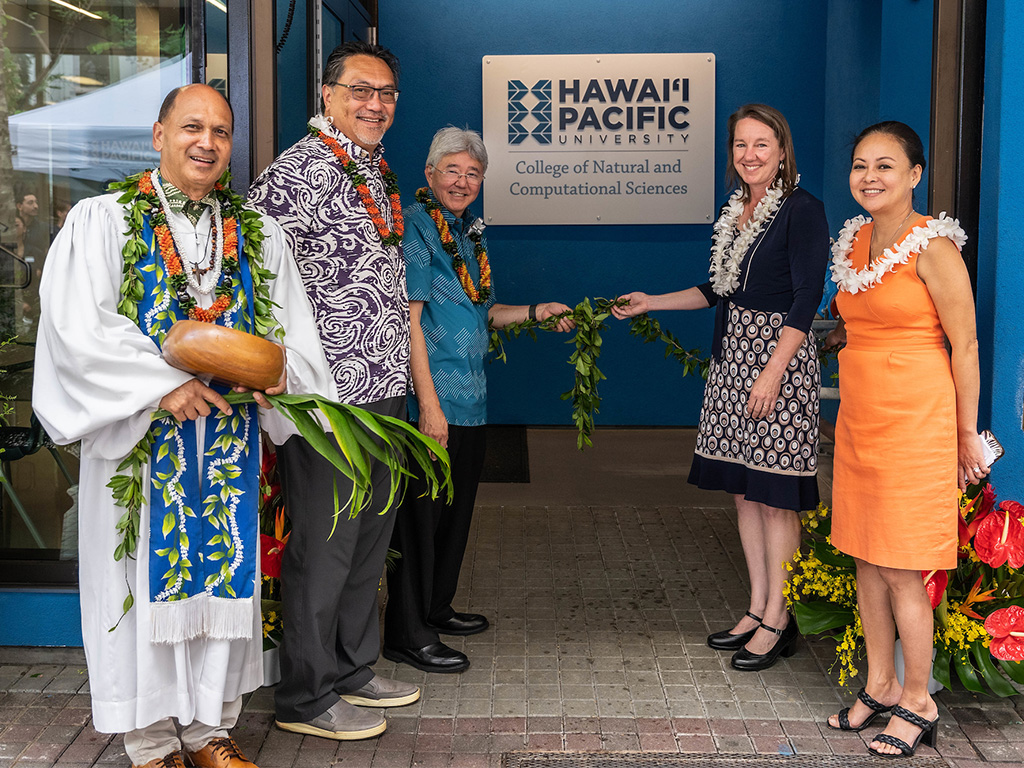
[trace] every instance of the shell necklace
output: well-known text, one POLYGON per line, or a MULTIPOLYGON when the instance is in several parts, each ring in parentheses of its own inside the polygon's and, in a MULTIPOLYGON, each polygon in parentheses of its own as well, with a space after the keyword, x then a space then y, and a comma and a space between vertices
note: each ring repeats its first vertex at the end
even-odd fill
POLYGON ((750 246, 766 225, 776 214, 783 201, 782 178, 776 180, 755 208, 750 219, 739 231, 737 225, 743 210, 743 193, 741 188, 732 194, 723 213, 714 225, 710 267, 710 275, 714 292, 721 296, 731 295, 738 287, 741 262, 750 246))
POLYGON ((204 254, 200 254, 194 263, 183 255, 188 251, 182 246, 186 241, 186 233, 181 230, 179 221, 171 213, 170 205, 160 182, 159 174, 155 169, 151 174, 152 187, 158 198, 166 215, 166 222, 178 254, 192 265, 192 269, 184 270, 189 286, 202 295, 210 295, 218 284, 221 276, 223 261, 224 225, 219 199, 214 194, 211 209, 212 223, 216 240, 215 244, 208 240, 204 254), (212 246, 212 264, 210 268, 202 270, 197 266, 211 257, 212 246))

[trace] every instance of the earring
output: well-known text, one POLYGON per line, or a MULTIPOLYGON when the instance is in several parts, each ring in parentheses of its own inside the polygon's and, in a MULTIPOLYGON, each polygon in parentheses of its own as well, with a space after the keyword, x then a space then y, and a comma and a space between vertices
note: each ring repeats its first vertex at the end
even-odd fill
POLYGON ((333 125, 333 116, 327 116, 326 119, 328 123, 328 124, 333 125))

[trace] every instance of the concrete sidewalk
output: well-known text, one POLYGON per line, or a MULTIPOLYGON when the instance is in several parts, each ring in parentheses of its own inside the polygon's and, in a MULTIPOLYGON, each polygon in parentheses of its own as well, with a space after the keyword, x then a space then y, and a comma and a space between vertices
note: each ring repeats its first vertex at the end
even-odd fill
MULTIPOLYGON (((853 700, 829 672, 835 648, 828 640, 803 641, 797 654, 761 674, 732 671, 728 656, 706 648, 706 633, 726 627, 747 609, 747 585, 734 514, 725 495, 702 492, 684 484, 694 435, 690 430, 602 430, 595 437, 595 447, 580 455, 571 430, 530 430, 531 483, 482 485, 457 608, 489 615, 493 627, 482 635, 448 640, 471 657, 472 667, 462 675, 431 675, 381 659, 376 671, 423 685, 421 702, 389 712, 389 730, 376 740, 339 743, 287 733, 272 727, 272 688, 249 696, 235 735, 246 754, 263 768, 302 766, 499 766, 503 752, 519 751, 658 751, 694 753, 862 755, 874 727, 863 736, 829 731, 824 718, 853 700)), ((95 733, 90 726, 88 683, 80 650, 0 649, 0 746, 0 768, 16 765, 49 766, 128 765, 119 739, 95 733)), ((938 694, 942 721, 937 753, 953 767, 1024 765, 1024 697, 1003 700, 980 697, 959 689, 938 694)), ((821 487, 830 490, 827 465, 821 487)))

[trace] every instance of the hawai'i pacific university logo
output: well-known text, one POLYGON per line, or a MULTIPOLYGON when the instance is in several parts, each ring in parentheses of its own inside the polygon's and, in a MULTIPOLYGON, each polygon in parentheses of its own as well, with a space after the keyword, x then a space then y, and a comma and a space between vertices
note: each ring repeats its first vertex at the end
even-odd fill
POLYGON ((532 136, 538 143, 548 145, 552 143, 552 81, 547 79, 537 81, 531 88, 519 80, 508 80, 508 144, 513 145, 521 145, 528 136, 532 136), (533 128, 529 128, 523 122, 532 115, 533 128), (531 109, 524 100, 535 102, 531 109))

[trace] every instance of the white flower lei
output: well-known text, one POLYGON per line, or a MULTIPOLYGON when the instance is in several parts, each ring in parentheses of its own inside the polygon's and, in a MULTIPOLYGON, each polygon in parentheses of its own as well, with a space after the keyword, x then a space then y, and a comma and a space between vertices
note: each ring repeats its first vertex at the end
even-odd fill
POLYGON ((740 188, 732 194, 723 213, 714 224, 710 268, 711 282, 715 293, 722 296, 730 295, 738 288, 740 267, 743 258, 751 244, 767 223, 774 217, 782 203, 783 196, 782 179, 778 178, 755 208, 751 217, 737 235, 736 224, 743 211, 743 192, 740 188))
POLYGON ((916 227, 894 248, 887 248, 876 262, 857 272, 853 267, 850 257, 853 241, 860 229, 872 220, 862 215, 847 220, 832 248, 832 278, 841 290, 853 294, 870 288, 880 282, 885 274, 894 270, 898 264, 906 264, 912 256, 927 246, 928 241, 936 237, 947 237, 961 250, 968 237, 957 220, 947 216, 943 211, 938 217, 930 220, 925 225, 916 227))

